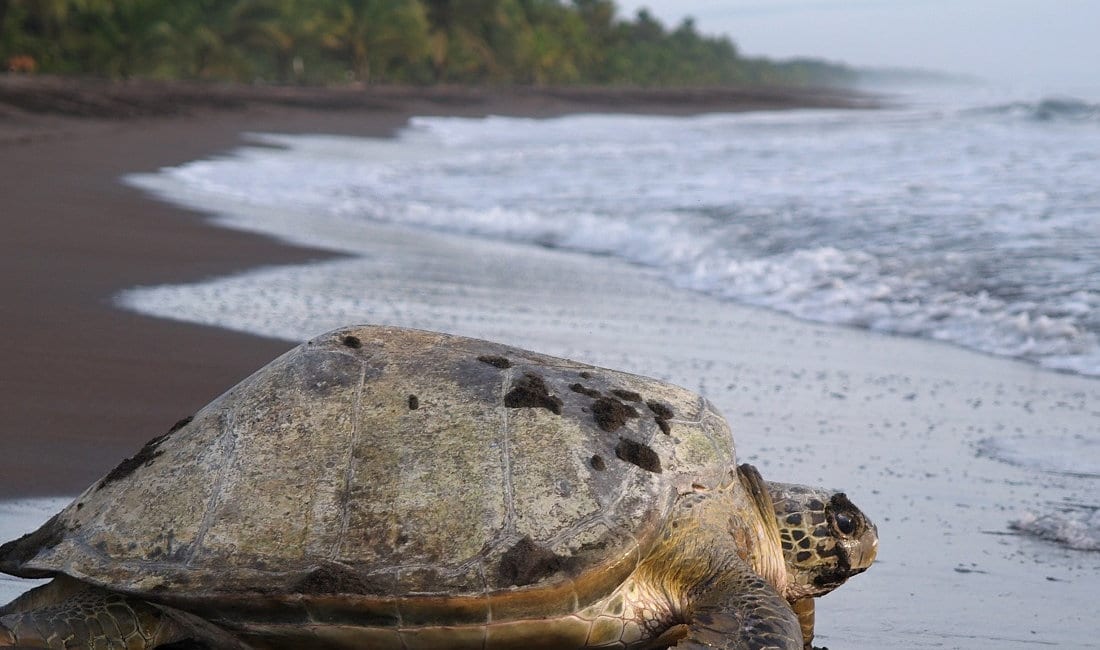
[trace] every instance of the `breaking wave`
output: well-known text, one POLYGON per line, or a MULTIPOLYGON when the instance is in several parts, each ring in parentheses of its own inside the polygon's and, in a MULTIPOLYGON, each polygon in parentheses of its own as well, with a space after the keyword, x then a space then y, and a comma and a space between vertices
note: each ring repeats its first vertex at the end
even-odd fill
POLYGON ((1100 123, 1100 105, 1071 97, 1051 97, 1042 99, 1036 102, 1014 102, 973 110, 974 113, 982 114, 1005 115, 1041 122, 1070 121, 1091 121, 1100 123))
MULTIPOLYGON (((702 116, 693 118, 585 115, 549 120, 503 118, 416 118, 394 141, 325 136, 255 135, 264 146, 243 148, 231 156, 193 163, 132 181, 163 194, 182 194, 238 204, 274 219, 285 208, 341 220, 347 227, 368 220, 613 256, 656 268, 678 286, 815 320, 937 340, 1083 374, 1100 375, 1100 168, 1100 128, 1032 129, 965 110, 886 110, 869 112, 815 111, 702 116)), ((318 224, 305 220, 281 225, 283 236, 354 253, 351 238, 322 236, 318 224)), ((1095 105, 1048 99, 1026 109, 1065 116, 1087 114, 1095 105)))

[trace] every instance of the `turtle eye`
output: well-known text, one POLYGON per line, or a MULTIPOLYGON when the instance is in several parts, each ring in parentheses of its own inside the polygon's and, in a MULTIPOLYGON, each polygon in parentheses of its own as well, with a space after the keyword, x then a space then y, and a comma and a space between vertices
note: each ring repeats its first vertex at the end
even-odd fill
POLYGON ((837 528, 842 535, 852 535, 856 529, 855 523, 849 515, 844 513, 836 513, 834 516, 834 520, 837 528))

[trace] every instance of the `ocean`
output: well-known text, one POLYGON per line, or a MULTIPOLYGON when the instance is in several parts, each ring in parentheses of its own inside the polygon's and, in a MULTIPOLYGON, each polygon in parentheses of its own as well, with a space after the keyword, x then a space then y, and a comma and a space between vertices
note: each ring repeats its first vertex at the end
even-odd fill
MULTIPOLYGON (((394 140, 253 134, 254 144, 217 159, 199 161, 129 181, 159 195, 269 214, 291 210, 309 217, 250 224, 291 240, 357 254, 354 236, 345 236, 357 221, 379 222, 615 257, 653 268, 678 287, 818 321, 934 340, 1095 377, 1100 371, 1100 104, 1069 98, 1015 100, 980 94, 972 98, 919 102, 885 110, 766 112, 675 117, 580 115, 552 119, 416 117, 394 140)), ((141 292, 123 295, 122 303, 145 311, 155 299, 141 292)), ((240 327, 229 318, 218 324, 240 327)))

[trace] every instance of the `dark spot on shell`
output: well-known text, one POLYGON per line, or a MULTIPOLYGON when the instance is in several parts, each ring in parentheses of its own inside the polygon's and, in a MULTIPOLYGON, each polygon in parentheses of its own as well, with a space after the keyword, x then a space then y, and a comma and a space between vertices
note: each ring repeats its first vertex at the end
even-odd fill
POLYGON ((793 540, 800 540, 806 537, 804 530, 798 529, 793 529, 790 533, 793 540))
POLYGON ((594 377, 593 376, 590 372, 586 371, 579 372, 579 376, 586 379, 590 379, 594 377))
POLYGON ((657 418, 666 420, 674 418, 674 411, 668 406, 654 400, 647 400, 646 405, 657 418))
POLYGON ((800 526, 802 523, 802 517, 801 513, 793 513, 786 516, 786 523, 790 525, 796 526, 800 526))
POLYGON ((602 471, 606 469, 606 463, 600 455, 593 455, 589 461, 592 468, 598 471, 602 471))
POLYGON ((610 392, 624 401, 637 402, 641 402, 642 400, 641 396, 638 392, 622 389, 614 389, 610 392))
POLYGON ((502 585, 510 585, 521 586, 534 583, 558 571, 563 568, 563 558, 555 554, 551 551, 534 543, 530 536, 525 536, 501 556, 499 567, 499 577, 502 585))
POLYGON ((293 592, 304 594, 373 594, 382 593, 380 587, 348 567, 334 563, 316 567, 291 587, 293 592))
POLYGON ((628 418, 637 418, 638 414, 635 408, 612 398, 603 397, 593 402, 592 409, 595 419, 599 427, 605 431, 612 432, 623 426, 628 418))
POLYGON ((342 339, 342 343, 347 347, 354 349, 359 349, 363 346, 361 340, 357 337, 351 335, 347 335, 342 339))
POLYGON ((795 557, 796 561, 800 562, 804 562, 810 559, 813 555, 810 551, 799 551, 795 557))
POLYGON ((602 397, 602 394, 597 390, 588 388, 579 383, 574 383, 569 387, 573 391, 585 395, 594 399, 602 397))
POLYGON ((484 363, 491 365, 500 369, 506 369, 512 367, 512 364, 509 359, 501 356, 491 355, 483 355, 478 357, 478 360, 484 363))
POLYGON ((192 416, 188 416, 179 420, 174 424, 172 426, 167 433, 169 435, 179 430, 193 421, 194 417, 192 414, 192 416))
POLYGON ((83 502, 78 502, 76 505, 77 510, 81 510, 84 506, 83 502))
POLYGON ((807 537, 802 537, 798 542, 798 546, 803 549, 809 549, 811 545, 811 539, 807 537))
MULTIPOLYGON (((100 481, 96 488, 98 490, 113 482, 126 478, 139 468, 150 464, 164 452, 158 449, 159 445, 171 435, 186 425, 186 421, 183 425, 175 426, 167 433, 152 439, 133 456, 123 460, 100 481)), ((190 418, 184 418, 189 422, 190 418)))
POLYGON ((419 398, 415 395, 408 395, 408 408, 411 410, 415 410, 419 408, 419 398))
POLYGON ((510 392, 506 394, 504 400, 505 406, 512 408, 545 408, 560 416, 562 407, 562 400, 556 396, 550 395, 546 385, 542 378, 532 373, 527 373, 514 384, 510 392))
POLYGON ((669 406, 655 400, 647 400, 646 404, 649 409, 654 415, 654 420, 664 435, 671 435, 671 428, 669 420, 674 417, 674 412, 669 406))
POLYGON ((647 445, 624 438, 620 438, 619 442, 615 449, 617 457, 621 459, 636 465, 641 468, 654 473, 661 473, 662 469, 659 457, 655 451, 647 445))

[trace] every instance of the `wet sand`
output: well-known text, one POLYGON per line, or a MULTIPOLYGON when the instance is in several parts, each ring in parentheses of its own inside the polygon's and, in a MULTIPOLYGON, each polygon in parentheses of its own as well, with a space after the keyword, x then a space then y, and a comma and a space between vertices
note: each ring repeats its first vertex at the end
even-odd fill
MULTIPOLYGON (((3 234, 0 238, 0 294, 5 302, 0 314, 0 447, 0 498, 26 495, 73 494, 146 441, 216 395, 250 370, 288 347, 285 343, 144 317, 116 310, 110 303, 112 293, 132 284, 200 279, 255 265, 323 258, 328 253, 291 248, 262 237, 212 230, 201 216, 154 202, 117 182, 121 174, 181 162, 234 146, 241 131, 262 123, 270 128, 307 129, 311 123, 294 114, 266 115, 233 112, 197 118, 131 120, 125 122, 53 121, 47 133, 36 132, 30 141, 0 144, 0 200, 3 234)), ((364 132, 386 130, 394 124, 383 119, 363 125, 364 132)))

